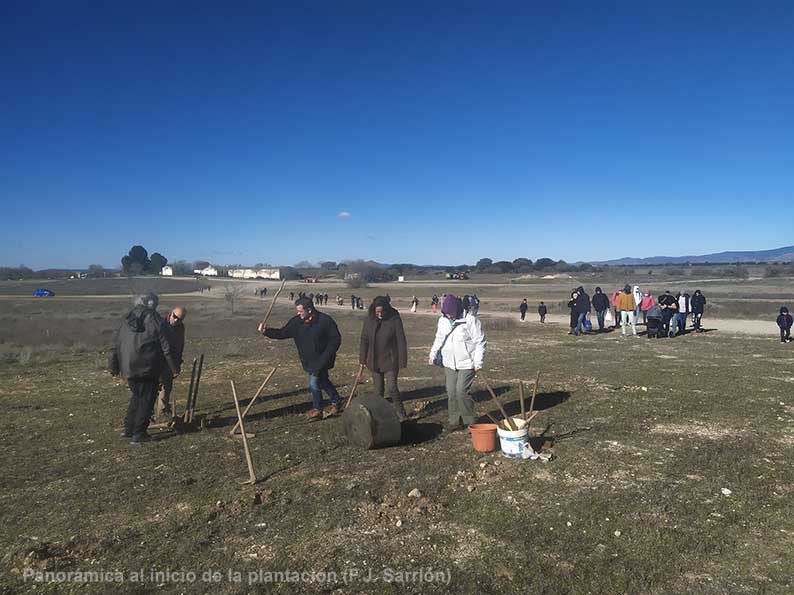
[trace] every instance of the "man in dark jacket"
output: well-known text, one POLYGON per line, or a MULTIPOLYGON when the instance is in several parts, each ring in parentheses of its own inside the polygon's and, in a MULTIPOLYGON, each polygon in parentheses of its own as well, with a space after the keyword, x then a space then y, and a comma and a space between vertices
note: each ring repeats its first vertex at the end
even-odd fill
POLYGON ((163 368, 167 366, 173 379, 179 375, 179 367, 172 355, 172 348, 169 342, 169 332, 165 323, 156 311, 158 299, 154 293, 137 298, 135 306, 127 315, 115 335, 109 358, 110 373, 127 379, 130 392, 130 398, 121 437, 132 439, 132 444, 137 444, 151 440, 147 432, 152 413, 163 368))
POLYGON ((297 315, 290 319, 285 326, 279 329, 265 327, 261 322, 258 328, 259 332, 269 338, 278 340, 292 338, 295 343, 303 369, 309 374, 309 386, 312 396, 313 406, 308 415, 311 421, 337 414, 339 410, 341 398, 329 377, 328 371, 334 367, 336 354, 341 344, 341 337, 337 325, 331 317, 316 310, 312 301, 303 297, 295 302, 297 315), (323 412, 324 403, 322 396, 323 390, 327 393, 332 404, 323 412))
POLYGON ((545 318, 547 314, 547 307, 543 301, 541 301, 538 307, 538 312, 540 320, 541 323, 545 323, 545 318))
POLYGON ((706 299, 698 288, 692 296, 690 301, 693 317, 693 326, 696 332, 702 332, 701 321, 705 306, 706 299))
POLYGON ((585 332, 585 322, 587 315, 591 309, 591 304, 589 295, 584 290, 581 286, 575 290, 576 294, 574 309, 576 316, 576 324, 573 333, 575 336, 585 332))
POLYGON ((397 381, 399 370, 407 367, 408 351, 403 325, 399 314, 385 297, 379 296, 372 301, 363 326, 360 341, 360 354, 359 361, 370 370, 376 394, 381 397, 385 395, 392 402, 402 420, 406 416, 399 392, 397 381))
POLYGON ((599 327, 599 331, 603 331, 605 327, 605 313, 609 310, 610 304, 609 297, 603 293, 601 287, 596 287, 592 300, 592 307, 596 310, 597 322, 599 327))
POLYGON ((780 330, 780 337, 781 343, 786 343, 790 341, 790 332, 791 328, 794 323, 794 318, 790 315, 787 306, 782 306, 779 311, 779 315, 776 320, 776 322, 780 330))
POLYGON ((520 319, 522 322, 526 320, 525 319, 526 313, 528 309, 528 303, 526 298, 524 298, 521 303, 519 307, 520 317, 520 319))
POLYGON ((668 290, 658 298, 658 303, 662 309, 662 332, 664 336, 672 336, 670 333, 670 321, 677 312, 678 308, 678 301, 668 290))
MULTIPOLYGON (((178 368, 181 369, 185 342, 185 330, 184 321, 187 312, 185 307, 177 306, 166 315, 165 321, 170 332, 168 336, 171 347, 171 355, 178 368)), ((171 405, 170 398, 173 388, 173 376, 169 367, 165 365, 160 377, 160 387, 154 411, 158 421, 164 421, 160 418, 171 419, 171 405)))

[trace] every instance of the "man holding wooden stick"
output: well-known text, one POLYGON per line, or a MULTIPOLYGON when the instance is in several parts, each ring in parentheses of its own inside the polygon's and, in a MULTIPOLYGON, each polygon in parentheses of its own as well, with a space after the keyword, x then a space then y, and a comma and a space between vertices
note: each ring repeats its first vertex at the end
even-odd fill
POLYGON ((290 319, 285 326, 279 329, 269 328, 264 320, 258 327, 258 331, 266 337, 278 340, 292 338, 295 343, 303 369, 309 374, 309 386, 312 396, 312 408, 308 414, 309 420, 314 421, 337 414, 340 408, 341 397, 329 377, 328 371, 334 367, 336 354, 341 345, 341 337, 337 325, 331 317, 316 310, 312 300, 300 297, 295 303, 297 315, 290 319), (330 397, 330 405, 323 416, 324 403, 322 393, 324 392, 330 397))
MULTIPOLYGON (((185 342, 185 329, 184 322, 187 312, 186 308, 178 306, 169 311, 165 318, 166 327, 170 332, 168 336, 171 347, 171 354, 179 372, 183 362, 183 354, 185 342)), ((163 417, 171 420, 171 404, 170 400, 173 387, 174 377, 169 366, 164 366, 160 378, 160 385, 154 413, 158 421, 163 421, 163 417)))

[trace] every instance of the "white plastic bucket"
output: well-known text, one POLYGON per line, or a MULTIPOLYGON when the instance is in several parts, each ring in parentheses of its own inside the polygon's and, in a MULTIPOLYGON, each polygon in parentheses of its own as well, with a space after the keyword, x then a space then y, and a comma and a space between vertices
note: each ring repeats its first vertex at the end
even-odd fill
POLYGON ((515 417, 511 420, 518 430, 514 431, 503 429, 500 424, 497 429, 503 456, 510 458, 529 458, 532 451, 528 441, 528 429, 524 420, 520 418, 515 417))

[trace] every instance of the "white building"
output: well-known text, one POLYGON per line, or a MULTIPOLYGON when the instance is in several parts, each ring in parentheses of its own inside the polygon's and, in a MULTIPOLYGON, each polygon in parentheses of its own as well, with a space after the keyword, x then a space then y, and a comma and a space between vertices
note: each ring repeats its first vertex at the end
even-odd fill
POLYGON ((209 266, 203 269, 195 269, 194 272, 195 274, 205 276, 218 276, 218 270, 211 266, 209 266))
POLYGON ((240 279, 264 279, 277 280, 281 279, 281 271, 277 268, 264 268, 258 269, 247 268, 243 269, 230 269, 228 272, 228 276, 240 279))
POLYGON ((173 270, 171 266, 166 265, 161 269, 161 273, 159 273, 163 276, 173 276, 173 270))

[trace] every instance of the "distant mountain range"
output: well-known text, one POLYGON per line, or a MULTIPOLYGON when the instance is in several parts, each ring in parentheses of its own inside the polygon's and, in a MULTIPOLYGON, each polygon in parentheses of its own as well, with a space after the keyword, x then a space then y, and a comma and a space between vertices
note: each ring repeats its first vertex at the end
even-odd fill
POLYGON ((729 251, 705 255, 669 256, 657 256, 642 258, 627 257, 605 261, 592 262, 592 264, 625 265, 653 265, 668 264, 707 263, 724 264, 746 262, 766 263, 771 262, 794 262, 794 245, 770 250, 750 251, 729 251))

